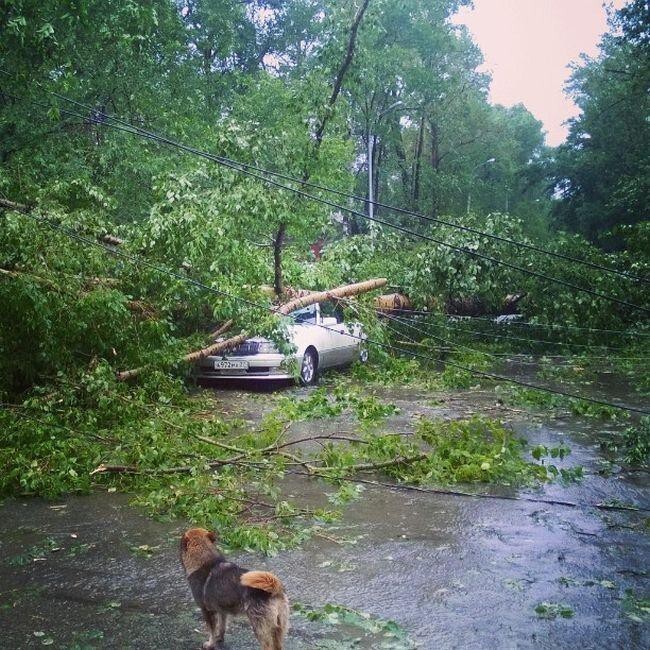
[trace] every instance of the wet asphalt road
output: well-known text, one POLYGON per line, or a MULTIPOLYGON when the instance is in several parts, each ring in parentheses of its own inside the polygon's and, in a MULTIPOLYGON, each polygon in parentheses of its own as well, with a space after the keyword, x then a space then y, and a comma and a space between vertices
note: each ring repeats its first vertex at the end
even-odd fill
MULTIPOLYGON (((647 512, 601 510, 588 506, 614 499, 649 509, 648 475, 642 472, 601 476, 602 459, 597 442, 609 425, 570 418, 541 420, 522 413, 504 412, 479 394, 455 394, 440 404, 424 393, 404 390, 383 393, 402 410, 384 428, 405 429, 419 416, 456 417, 476 411, 508 418, 512 427, 532 443, 557 444, 564 440, 573 450, 563 465, 584 465, 587 475, 581 483, 568 486, 552 484, 536 491, 501 494, 570 501, 583 506, 571 507, 526 501, 473 498, 367 488, 362 499, 351 504, 333 533, 352 542, 342 544, 316 537, 301 548, 269 558, 241 554, 237 559, 251 567, 266 567, 281 575, 292 600, 316 606, 334 602, 383 619, 392 619, 405 629, 414 647, 436 649, 459 648, 650 648, 649 624, 633 599, 648 596, 649 541, 647 512), (571 618, 541 619, 534 610, 543 601, 569 607, 571 618)), ((9 500, 0 507, 0 648, 198 648, 204 637, 198 613, 193 604, 178 561, 177 543, 185 522, 157 523, 130 506, 123 495, 99 493, 50 503, 40 500, 9 500), (133 551, 144 544, 151 552, 133 551)), ((385 648, 398 647, 379 633, 373 634, 357 627, 314 623, 294 614, 287 648, 385 648)), ((218 396, 223 409, 253 421, 271 407, 263 397, 234 392, 218 396)), ((330 486, 293 477, 284 487, 302 503, 321 504, 330 486)), ((224 648, 257 648, 244 620, 233 623, 224 648)), ((349 430, 351 423, 343 418, 297 423, 289 433, 299 436, 337 426, 349 430)), ((305 389, 292 389, 299 397, 305 389)))

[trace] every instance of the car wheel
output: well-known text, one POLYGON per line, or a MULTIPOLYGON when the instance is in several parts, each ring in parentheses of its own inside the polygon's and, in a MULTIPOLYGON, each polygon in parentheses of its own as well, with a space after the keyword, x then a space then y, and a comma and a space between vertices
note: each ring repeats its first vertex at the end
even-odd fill
POLYGON ((303 385, 312 385, 317 382, 318 361, 316 351, 312 349, 309 349, 305 351, 300 372, 300 383, 303 385))
POLYGON ((362 345, 359 351, 359 362, 363 364, 367 363, 369 358, 369 353, 368 348, 364 345, 362 345))

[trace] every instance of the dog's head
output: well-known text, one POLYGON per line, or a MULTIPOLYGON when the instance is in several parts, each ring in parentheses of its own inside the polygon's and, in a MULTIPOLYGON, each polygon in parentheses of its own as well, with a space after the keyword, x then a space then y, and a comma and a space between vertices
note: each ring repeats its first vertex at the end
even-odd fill
POLYGON ((188 575, 202 566, 214 558, 217 553, 214 544, 217 538, 215 533, 202 528, 193 528, 186 531, 181 538, 181 559, 188 575))

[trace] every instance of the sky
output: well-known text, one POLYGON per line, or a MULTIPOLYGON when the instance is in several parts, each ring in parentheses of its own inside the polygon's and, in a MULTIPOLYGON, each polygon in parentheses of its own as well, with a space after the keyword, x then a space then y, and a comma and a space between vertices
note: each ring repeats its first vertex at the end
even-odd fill
MULTIPOLYGON (((522 102, 534 116, 543 122, 547 144, 554 146, 566 139, 567 127, 562 124, 578 113, 577 106, 563 93, 564 85, 570 74, 568 66, 572 61, 577 61, 582 52, 592 56, 597 54, 600 35, 607 31, 606 12, 602 0, 474 0, 474 9, 463 8, 455 17, 454 22, 467 25, 483 54, 486 63, 479 70, 491 72, 490 102, 509 106, 522 102)), ((613 0, 612 5, 617 9, 625 4, 625 0, 613 0)))

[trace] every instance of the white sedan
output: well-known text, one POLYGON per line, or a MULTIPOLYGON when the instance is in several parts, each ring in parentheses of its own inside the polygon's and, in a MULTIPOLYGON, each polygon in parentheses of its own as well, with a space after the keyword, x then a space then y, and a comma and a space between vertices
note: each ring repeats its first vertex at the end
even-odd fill
POLYGON ((330 308, 329 303, 310 305, 289 315, 294 321, 288 328, 289 341, 296 351, 287 356, 281 353, 273 342, 261 337, 254 337, 222 355, 208 356, 200 361, 197 370, 197 379, 226 379, 281 380, 293 379, 296 375, 294 369, 299 369, 299 381, 305 385, 315 383, 320 371, 328 368, 344 366, 358 360, 365 363, 368 355, 364 334, 360 323, 345 323, 335 312, 329 317, 320 312, 330 308))

